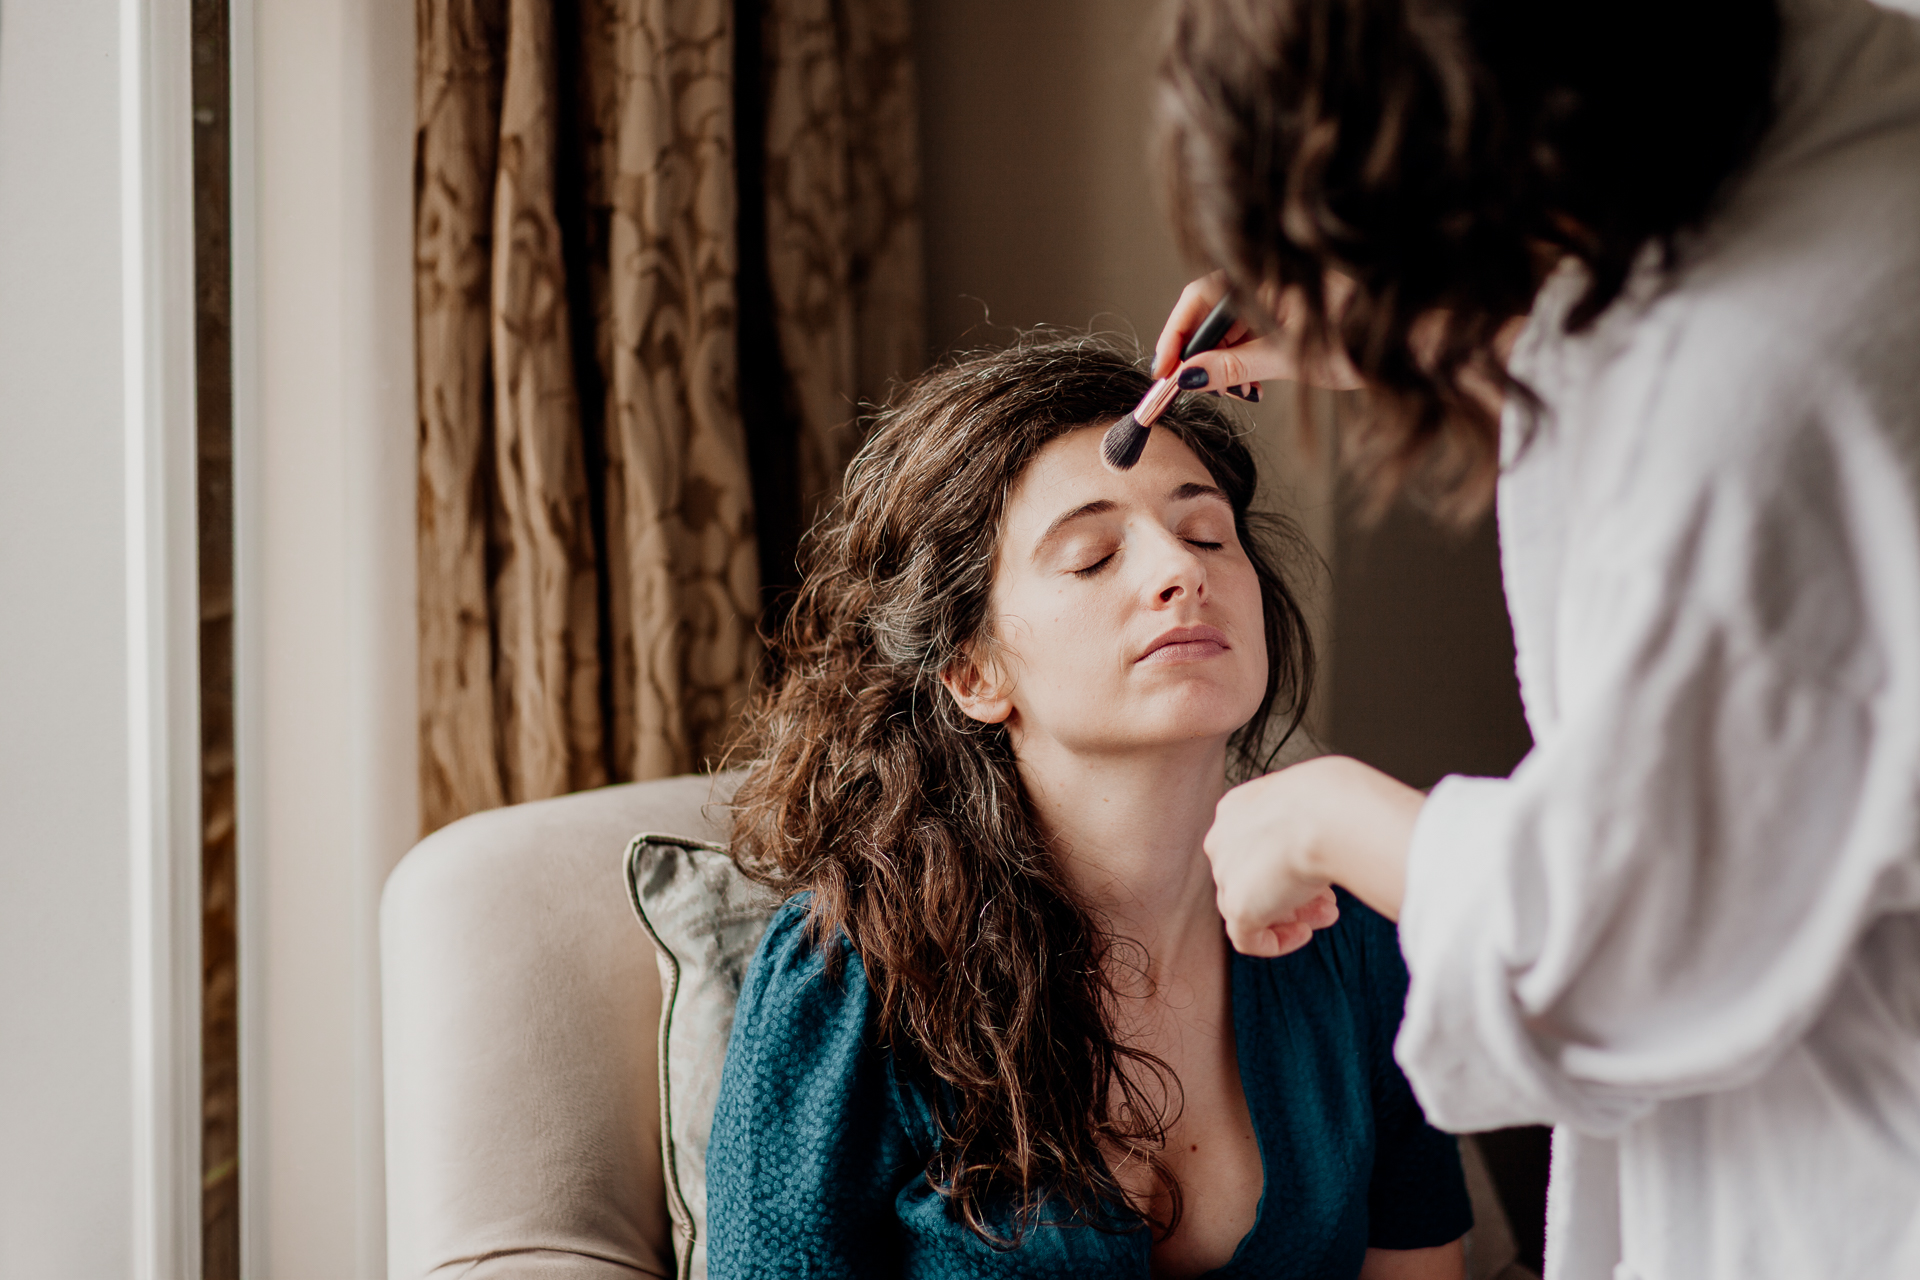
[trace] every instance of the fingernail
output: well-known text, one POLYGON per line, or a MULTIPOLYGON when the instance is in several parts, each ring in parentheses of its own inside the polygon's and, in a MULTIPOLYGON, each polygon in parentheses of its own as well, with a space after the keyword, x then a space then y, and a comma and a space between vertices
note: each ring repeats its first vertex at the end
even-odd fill
POLYGON ((1179 375, 1178 384, 1184 390, 1196 390, 1206 386, 1210 377, 1206 370, 1200 367, 1193 367, 1184 371, 1179 375))

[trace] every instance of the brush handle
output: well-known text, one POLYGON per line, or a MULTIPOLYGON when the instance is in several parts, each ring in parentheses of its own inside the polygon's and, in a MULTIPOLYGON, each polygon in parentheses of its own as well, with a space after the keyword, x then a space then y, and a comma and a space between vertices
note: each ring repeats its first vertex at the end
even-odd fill
POLYGON ((1191 336, 1181 353, 1181 362, 1217 347, 1236 321, 1230 306, 1231 294, 1222 298, 1212 309, 1191 336))
MULTIPOLYGON (((1154 381, 1133 413, 1115 422, 1102 439, 1102 457, 1114 470, 1125 471, 1134 466, 1142 454, 1152 424, 1180 389, 1170 376, 1154 381)), ((1216 347, 1236 322, 1226 297, 1212 308, 1182 350, 1181 362, 1216 347)))

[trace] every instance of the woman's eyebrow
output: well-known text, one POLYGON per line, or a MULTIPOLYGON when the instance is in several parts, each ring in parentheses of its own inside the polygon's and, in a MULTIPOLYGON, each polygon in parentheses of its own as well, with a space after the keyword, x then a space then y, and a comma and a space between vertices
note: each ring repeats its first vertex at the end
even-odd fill
POLYGON ((1117 504, 1109 499, 1097 499, 1064 513, 1053 520, 1035 544, 1033 554, 1036 559, 1060 531, 1071 522, 1082 517, 1106 513, 1117 509, 1117 504))
POLYGON ((1181 501, 1204 497, 1214 498, 1231 505, 1230 501, 1222 490, 1213 485, 1189 482, 1178 486, 1169 493, 1168 501, 1181 501))

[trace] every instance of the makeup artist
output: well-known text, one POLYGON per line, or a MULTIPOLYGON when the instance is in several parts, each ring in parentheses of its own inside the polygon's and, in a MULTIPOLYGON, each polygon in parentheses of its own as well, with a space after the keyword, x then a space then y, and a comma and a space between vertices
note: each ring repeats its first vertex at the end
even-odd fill
POLYGON ((1510 779, 1448 778, 1424 796, 1351 759, 1315 759, 1229 792, 1207 841, 1223 913, 1241 951, 1274 955, 1283 940, 1267 926, 1332 882, 1397 920, 1412 979, 1397 1055, 1431 1118, 1458 1131, 1554 1123, 1548 1280, 1796 1280, 1920 1276, 1920 23, 1854 0, 1185 0, 1177 5, 1157 87, 1160 140, 1178 233, 1215 273, 1188 287, 1161 337, 1157 373, 1216 390, 1287 378, 1369 390, 1369 416, 1341 442, 1350 471, 1379 502, 1409 494, 1456 523, 1496 502, 1522 691, 1536 746, 1510 779), (1228 287, 1263 324, 1180 366, 1180 344, 1228 287))

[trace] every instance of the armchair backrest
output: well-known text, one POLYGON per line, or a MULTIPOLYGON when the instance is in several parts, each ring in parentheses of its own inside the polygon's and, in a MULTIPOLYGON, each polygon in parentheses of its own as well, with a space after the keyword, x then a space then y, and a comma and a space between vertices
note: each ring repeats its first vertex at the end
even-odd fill
POLYGON ((539 1276, 546 1280, 630 1280, 635 1273, 671 1276, 675 1266, 661 1172, 657 1044, 660 992, 655 956, 627 901, 622 861, 630 837, 643 829, 723 842, 731 780, 699 776, 619 786, 475 814, 428 837, 404 858, 386 883, 381 918, 389 1280, 539 1276))

